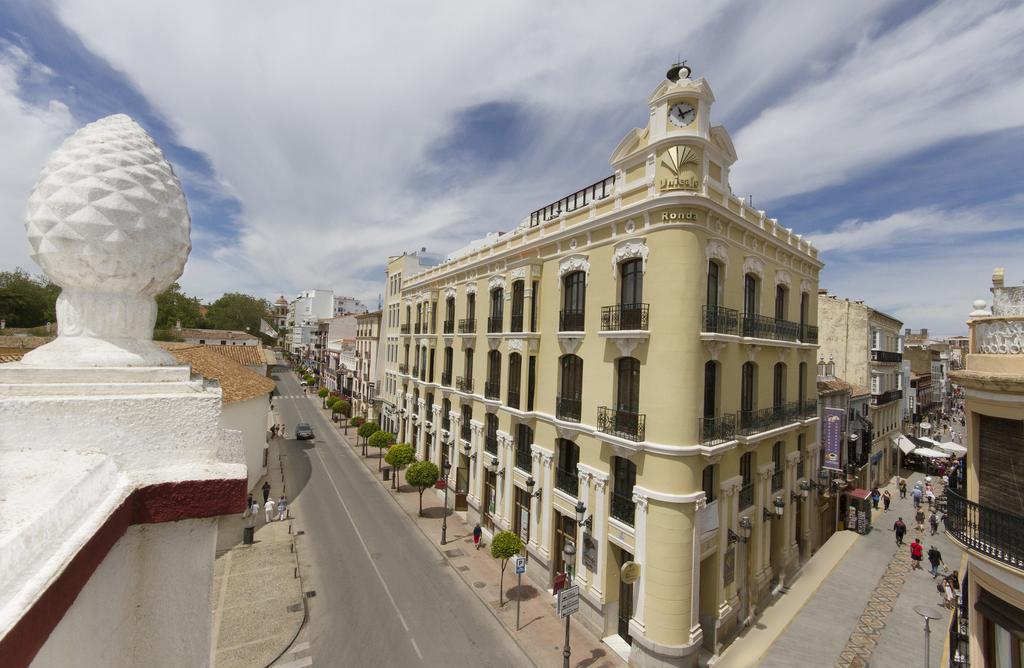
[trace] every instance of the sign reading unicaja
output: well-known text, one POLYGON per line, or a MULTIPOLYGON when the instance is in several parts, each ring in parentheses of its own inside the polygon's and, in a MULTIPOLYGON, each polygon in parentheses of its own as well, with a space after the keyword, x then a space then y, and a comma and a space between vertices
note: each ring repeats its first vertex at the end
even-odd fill
POLYGON ((660 190, 698 190, 701 186, 698 172, 700 161, 697 151, 688 146, 672 146, 663 153, 660 165, 670 176, 661 179, 660 190))

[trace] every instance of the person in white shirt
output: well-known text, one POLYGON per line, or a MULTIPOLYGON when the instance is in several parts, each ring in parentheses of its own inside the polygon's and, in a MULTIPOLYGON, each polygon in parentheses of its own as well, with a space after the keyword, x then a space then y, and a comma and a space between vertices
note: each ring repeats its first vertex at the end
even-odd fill
POLYGON ((266 502, 264 507, 265 513, 266 522, 269 523, 272 521, 275 507, 275 503, 273 499, 268 499, 266 502))

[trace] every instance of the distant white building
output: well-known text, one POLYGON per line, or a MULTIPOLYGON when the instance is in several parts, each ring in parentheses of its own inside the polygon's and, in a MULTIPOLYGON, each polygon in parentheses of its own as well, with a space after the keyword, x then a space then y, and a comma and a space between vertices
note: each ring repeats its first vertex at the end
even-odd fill
POLYGON ((184 328, 176 327, 174 333, 181 338, 183 342, 192 344, 201 345, 246 346, 260 346, 262 341, 254 334, 247 332, 228 330, 184 328))
POLYGON ((365 313, 369 310, 364 303, 354 297, 342 296, 334 296, 334 315, 353 314, 365 313))

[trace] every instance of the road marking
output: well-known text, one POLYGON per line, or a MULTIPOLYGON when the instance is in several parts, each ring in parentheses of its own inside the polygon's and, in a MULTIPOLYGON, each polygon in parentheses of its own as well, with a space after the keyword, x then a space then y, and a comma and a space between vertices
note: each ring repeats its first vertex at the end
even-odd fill
MULTIPOLYGON (((355 522, 353 517, 338 488, 319 450, 315 449, 318 458, 321 462, 324 472, 327 476, 346 515, 352 525, 362 547, 382 586, 406 633, 410 633, 410 629, 396 602, 365 541, 355 522)), ((423 657, 413 638, 408 636, 418 657, 423 661, 423 657)))
POLYGON ((298 643, 294 645, 290 648, 288 653, 298 653, 308 649, 310 647, 310 643, 308 641, 306 642, 298 643))
POLYGON ((313 661, 312 657, 306 657, 283 664, 275 664, 274 668, 304 668, 312 665, 313 661))

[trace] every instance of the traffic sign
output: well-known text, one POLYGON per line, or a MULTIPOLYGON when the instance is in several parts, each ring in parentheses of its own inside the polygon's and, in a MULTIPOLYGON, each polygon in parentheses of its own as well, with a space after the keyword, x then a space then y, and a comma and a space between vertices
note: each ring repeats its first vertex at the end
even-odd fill
POLYGON ((515 564, 515 574, 522 574, 526 572, 527 561, 526 557, 520 556, 516 557, 515 564))
POLYGON ((564 618, 578 611, 579 607, 579 585, 574 585, 561 590, 558 595, 557 604, 557 610, 560 618, 564 618))

